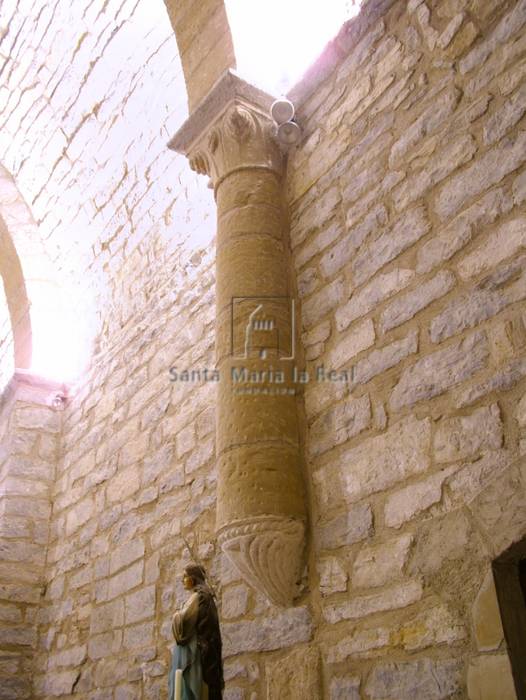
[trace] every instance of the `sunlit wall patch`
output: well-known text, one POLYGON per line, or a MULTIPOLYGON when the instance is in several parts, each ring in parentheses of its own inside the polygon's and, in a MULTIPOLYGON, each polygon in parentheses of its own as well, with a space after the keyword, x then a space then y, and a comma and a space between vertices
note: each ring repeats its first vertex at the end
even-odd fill
POLYGON ((359 13, 361 0, 326 0, 322 3, 308 3, 303 0, 269 0, 257 3, 244 0, 225 0, 236 55, 237 71, 241 76, 272 94, 285 94, 300 78, 322 52, 324 47, 338 32, 343 23, 359 13))

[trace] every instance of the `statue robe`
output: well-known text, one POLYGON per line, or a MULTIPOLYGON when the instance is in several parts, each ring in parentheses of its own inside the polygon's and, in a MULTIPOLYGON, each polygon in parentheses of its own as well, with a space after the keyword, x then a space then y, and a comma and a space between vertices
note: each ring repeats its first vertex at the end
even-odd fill
POLYGON ((194 592, 190 597, 182 610, 175 613, 172 622, 172 629, 176 642, 173 651, 171 668, 169 676, 169 689, 168 700, 174 700, 175 682, 175 671, 180 668, 183 672, 182 693, 182 700, 208 700, 208 689, 202 677, 202 667, 200 651, 197 642, 197 624, 199 613, 199 592, 194 592))

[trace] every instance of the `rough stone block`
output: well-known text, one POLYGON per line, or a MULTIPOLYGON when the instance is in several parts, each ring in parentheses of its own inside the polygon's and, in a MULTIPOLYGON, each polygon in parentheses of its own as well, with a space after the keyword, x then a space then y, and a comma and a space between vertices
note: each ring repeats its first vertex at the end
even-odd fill
POLYGON ((213 435, 204 440, 201 440, 198 446, 194 448, 185 461, 185 473, 190 474, 203 466, 213 459, 215 448, 215 437, 213 435))
POLYGON ((336 677, 331 680, 329 690, 330 696, 330 700, 360 700, 360 679, 356 677, 348 676, 346 677, 336 677))
POLYGON ((381 586, 401 576, 409 551, 412 541, 412 535, 406 534, 388 541, 384 544, 365 546, 360 550, 354 562, 351 578, 352 587, 372 587, 381 586))
POLYGON ((422 245, 417 254, 417 272, 422 273, 428 272, 438 265, 450 259, 453 255, 470 241, 472 236, 471 226, 465 221, 455 219, 444 231, 438 234, 422 245))
POLYGON ((477 149, 476 143, 471 135, 463 135, 446 144, 435 156, 426 160, 425 166, 403 181, 393 192, 393 199, 396 210, 400 211, 425 195, 427 191, 445 179, 450 173, 471 160, 477 149))
POLYGON ((485 654, 471 660, 468 667, 467 686, 468 700, 516 700, 516 693, 509 659, 507 654, 501 654, 491 655, 485 654))
POLYGON ((41 586, 36 587, 17 584, 0 584, 0 598, 10 600, 12 603, 19 602, 30 604, 36 604, 40 602, 41 592, 41 586))
POLYGON ((499 607, 497 598, 493 573, 490 568, 487 574, 478 593, 472 610, 473 624, 478 651, 489 651, 498 649, 504 637, 499 607))
POLYGON ((90 659, 96 660, 110 656, 111 656, 113 649, 114 632, 107 632, 90 637, 88 644, 88 652, 90 659))
POLYGON ((519 425, 522 428, 526 427, 526 393, 519 402, 517 406, 516 413, 516 418, 519 425))
POLYGON ((496 552, 502 552, 514 543, 520 540, 526 529, 526 505, 524 497, 524 488, 517 472, 513 469, 509 469, 497 474, 490 482, 469 505, 471 511, 476 515, 477 521, 496 552))
POLYGON ((366 319, 353 328, 344 336, 339 339, 337 344, 329 355, 328 364, 331 369, 336 369, 345 368, 346 363, 361 352, 369 347, 374 343, 375 337, 374 325, 371 319, 366 319))
POLYGON ((337 305, 341 302, 344 296, 344 284, 343 279, 339 278, 327 285, 307 299, 302 306, 302 315, 303 327, 308 330, 321 320, 337 305))
POLYGON ((388 646, 390 642, 390 637, 394 630, 376 626, 376 627, 364 629, 356 629, 351 636, 345 637, 327 652, 327 661, 330 663, 340 663, 345 660, 356 655, 361 657, 373 655, 377 650, 388 646))
POLYGON ((17 406, 15 413, 15 419, 17 427, 33 430, 42 430, 51 433, 59 433, 61 428, 61 413, 55 411, 50 408, 37 406, 28 406, 17 406))
POLYGON ((109 569, 109 574, 113 574, 120 569, 143 557, 144 557, 145 550, 144 541, 141 539, 135 539, 117 547, 111 551, 109 569))
POLYGON ((154 640, 154 622, 147 622, 125 628, 124 630, 123 647, 127 649, 131 649, 150 646, 154 640))
POLYGON ((15 678, 1 677, 2 689, 2 696, 4 700, 25 700, 31 697, 32 689, 30 680, 23 678, 15 678))
POLYGON ((460 275, 463 279, 467 279, 493 268, 507 258, 515 254, 526 246, 526 217, 518 217, 503 224, 493 233, 474 251, 460 261, 457 266, 460 275))
POLYGON ((372 535, 373 531, 373 523, 371 507, 367 504, 361 504, 349 508, 346 513, 332 518, 326 522, 319 525, 318 530, 319 545, 321 549, 335 549, 346 545, 350 545, 363 540, 372 535))
POLYGON ((378 229, 386 226, 388 219, 387 211, 384 205, 380 204, 375 206, 369 212, 368 210, 374 200, 374 195, 378 194, 375 189, 370 194, 366 196, 365 201, 361 199, 355 205, 350 207, 347 213, 346 222, 349 229, 347 233, 340 243, 336 252, 347 262, 352 259, 356 253, 368 239, 372 235, 376 233, 378 229))
POLYGON ((444 270, 439 272, 436 276, 418 286, 412 291, 398 297, 387 306, 381 316, 380 322, 381 328, 384 333, 412 318, 420 311, 436 300, 448 293, 455 286, 455 277, 450 271, 444 270))
POLYGON ((524 84, 489 118, 484 127, 483 133, 484 143, 488 145, 492 144, 501 139, 506 133, 510 129, 521 119, 526 110, 526 84, 524 84))
MULTIPOLYGON (((175 446, 172 444, 166 444, 161 446, 158 450, 145 458, 143 465, 143 483, 150 484, 163 472, 173 467, 175 446)), ((170 435, 170 430, 168 429, 166 434, 170 435)), ((182 479, 182 484, 184 475, 181 475, 182 479)))
POLYGON ((177 434, 176 441, 177 451, 177 455, 179 458, 194 448, 195 444, 195 431, 193 425, 189 425, 177 434))
POLYGON ((4 479, 2 485, 4 494, 12 496, 27 496, 48 497, 50 489, 47 482, 36 479, 29 479, 18 476, 11 475, 8 473, 4 479))
POLYGON ((513 205, 511 197, 506 194, 503 189, 497 189, 489 192, 467 209, 463 211, 443 229, 422 245, 417 254, 417 265, 416 269, 418 273, 428 272, 439 264, 448 260, 471 240, 472 236, 476 235, 477 231, 486 225, 494 222, 497 218, 510 210, 513 205))
POLYGON ((303 298, 313 293, 319 286, 320 283, 318 271, 313 267, 309 267, 300 272, 297 276, 298 293, 300 298, 303 298))
POLYGON ((74 671, 50 672, 46 673, 45 688, 45 693, 52 696, 70 695, 72 693, 73 687, 80 674, 79 670, 72 670, 74 671))
POLYGON ((342 592, 347 590, 347 582, 348 576, 339 559, 333 556, 329 557, 318 558, 317 567, 319 578, 319 585, 322 596, 327 596, 337 592, 342 592))
POLYGON ((317 456, 357 435, 371 425, 371 409, 369 396, 366 395, 357 399, 348 398, 332 407, 315 420, 309 429, 307 445, 311 456, 317 456))
POLYGON ((126 596, 125 601, 125 624, 129 625, 155 616, 155 585, 152 585, 139 590, 126 596))
POLYGON ((339 331, 345 330, 349 326, 351 322, 371 311, 383 301, 391 297, 409 284, 414 276, 414 270, 401 268, 385 273, 379 275, 359 291, 353 294, 348 302, 337 310, 335 315, 337 327, 339 331))
POLYGON ((496 315, 510 305, 526 298, 526 273, 515 279, 526 266, 526 256, 520 256, 482 282, 473 289, 452 301, 441 313, 432 320, 430 327, 430 337, 433 342, 439 342, 466 329, 473 327, 496 315), (505 286, 510 279, 512 284, 505 286))
POLYGON ((239 585, 227 587, 223 592, 221 600, 221 614, 224 619, 229 619, 239 617, 246 613, 248 606, 248 598, 249 592, 246 586, 240 583, 239 585))
POLYGON ((471 405, 476 401, 494 391, 506 391, 514 387, 526 374, 526 361, 521 358, 517 358, 510 361, 500 368, 485 380, 477 383, 465 389, 456 392, 454 401, 457 408, 462 408, 471 405))
POLYGON ((431 424, 429 419, 419 420, 411 416, 398 422, 381 435, 365 440, 358 446, 345 452, 341 460, 342 464, 340 468, 342 481, 345 487, 345 496, 349 502, 359 500, 366 495, 380 491, 408 477, 426 470, 429 465, 429 451, 431 435, 431 424))
POLYGON ((270 661, 266 665, 267 689, 267 700, 280 700, 284 698, 307 697, 313 700, 321 700, 321 667, 319 651, 316 647, 299 647, 288 653, 285 657, 270 661))
POLYGON ((391 150, 389 158, 389 165, 391 169, 402 163, 407 154, 422 138, 431 133, 436 129, 450 116, 457 106, 460 97, 460 93, 456 88, 444 90, 436 100, 419 116, 415 122, 405 129, 402 136, 396 141, 391 150))
POLYGON ((419 482, 412 484, 389 495, 386 501, 384 511, 384 518, 387 526, 398 528, 404 523, 421 513, 440 501, 442 497, 442 486, 447 477, 456 469, 452 467, 441 471, 419 482))
POLYGON ((420 700, 447 700, 460 692, 463 686, 463 665, 461 660, 434 660, 426 658, 404 663, 389 663, 376 666, 369 677, 365 688, 371 700, 398 700, 402 698, 414 698, 420 700))
POLYGON ((2 622, 15 623, 22 622, 22 610, 14 605, 0 603, 0 621, 2 622))
POLYGON ((443 32, 441 33, 437 42, 438 46, 442 49, 445 49, 451 42, 459 30, 465 18, 464 12, 460 12, 455 15, 447 25, 443 32))
MULTIPOLYGON (((309 237, 306 243, 302 248, 295 251, 294 262, 296 269, 298 270, 305 266, 316 254, 322 251, 328 246, 335 242, 342 235, 342 228, 340 222, 332 222, 327 226, 322 226, 321 231, 315 235, 309 237)), ((291 234, 292 239, 294 230, 292 227, 291 234)))
POLYGON ((475 160, 471 165, 449 179, 442 188, 435 202, 435 209, 440 219, 444 220, 457 212, 465 202, 488 189, 499 182, 508 174, 517 168, 526 159, 526 131, 522 131, 511 137, 507 137, 494 147, 475 160))
POLYGON ((526 21, 526 7, 524 1, 519 1, 510 12, 503 17, 489 36, 479 43, 460 61, 459 66, 460 72, 464 74, 472 70, 474 67, 482 65, 487 57, 491 55, 497 49, 499 45, 504 43, 516 32, 521 28, 526 21))
POLYGON ((321 323, 310 331, 302 335, 302 340, 305 347, 308 347, 322 343, 328 339, 331 333, 331 326, 330 321, 326 321, 321 323))
POLYGON ((430 224, 427 218, 423 207, 418 207, 407 212, 388 230, 380 234, 370 243, 362 247, 353 260, 352 269, 354 281, 356 285, 364 283, 386 264, 395 258, 425 235, 430 229, 430 224))
POLYGON ((436 518, 422 523, 417 534, 416 541, 408 567, 409 572, 414 575, 429 574, 435 574, 447 563, 466 561, 468 556, 476 555, 481 559, 486 553, 480 539, 475 533, 465 514, 461 511, 455 511, 439 519, 436 518))
POLYGON ((223 638, 223 654, 224 658, 243 653, 266 651, 284 648, 310 640, 313 631, 311 617, 307 607, 298 607, 279 612, 274 612, 256 620, 246 620, 223 624, 221 629, 223 638))
POLYGON ((92 497, 87 497, 75 505, 68 511, 66 519, 66 533, 69 535, 73 534, 77 529, 83 525, 92 517, 94 510, 94 505, 92 497))
POLYGON ((122 501, 134 494, 140 488, 140 472, 138 466, 135 465, 119 470, 114 477, 110 479, 106 488, 106 498, 111 503, 122 501))
POLYGON ((482 332, 476 332, 461 341, 420 359, 412 366, 404 370, 400 380, 391 394, 390 403, 392 409, 398 409, 404 406, 411 405, 421 400, 429 399, 442 393, 451 387, 469 378, 476 372, 484 367, 489 356, 489 348, 486 334, 482 332))
MULTIPOLYGON (((33 448, 39 438, 39 435, 33 431, 29 430, 19 430, 8 440, 10 441, 5 440, 6 449, 12 454, 21 455, 29 455, 33 448)), ((44 437, 44 434, 40 434, 40 438, 44 437)), ((50 437, 49 435, 45 435, 45 437, 50 437)))
POLYGON ((132 440, 123 445, 120 450, 119 463, 119 468, 120 470, 130 465, 133 465, 140 461, 148 452, 150 434, 148 430, 144 430, 132 440))
POLYGON ((107 599, 110 600, 120 595, 137 586, 142 582, 142 579, 144 564, 143 560, 138 562, 117 574, 108 580, 108 588, 107 599))
POLYGON ((410 355, 416 353, 418 346, 418 330, 414 329, 406 337, 388 344, 382 348, 373 350, 370 354, 357 362, 352 369, 352 377, 353 385, 364 384, 368 382, 376 376, 380 375, 398 364, 404 359, 410 355))
POLYGON ((482 450, 500 449, 503 438, 503 428, 498 403, 490 406, 481 408, 468 415, 445 419, 439 422, 436 429, 433 444, 436 462, 445 462, 464 459, 468 457, 475 457, 482 450))
MULTIPOLYGON (((526 198, 526 171, 523 171, 514 179, 512 187, 513 193, 513 202, 517 205, 521 204, 526 198)), ((526 60, 525 63, 526 66, 526 60)))
POLYGON ((93 610, 90 619, 90 634, 94 635, 101 632, 109 631, 116 627, 121 627, 124 623, 124 599, 120 599, 98 606, 93 610))
POLYGON ((36 641, 36 630, 27 626, 15 626, 11 627, 3 626, 0 630, 0 645, 15 645, 33 647, 36 641))
POLYGON ((237 687, 232 687, 225 690, 224 696, 224 700, 246 700, 246 695, 244 689, 237 687))
POLYGON ((366 596, 356 596, 345 602, 325 606, 323 613, 325 620, 331 625, 343 620, 362 618, 377 612, 402 608, 406 607, 420 600, 423 594, 422 584, 418 581, 412 580, 390 588, 381 592, 366 596))
POLYGON ((412 651, 444 644, 451 646, 466 639, 468 633, 464 621, 457 611, 444 605, 440 604, 419 613, 402 624, 398 630, 391 631, 390 638, 392 644, 403 647, 406 651, 412 651))
POLYGON ((345 637, 328 652, 328 661, 332 663, 339 663, 349 658, 357 655, 364 657, 376 655, 377 650, 385 647, 398 648, 408 651, 412 651, 442 644, 451 645, 466 639, 466 630, 464 624, 452 610, 443 605, 436 605, 410 617, 406 611, 403 617, 403 621, 391 627, 384 627, 374 622, 364 629, 357 626, 351 636, 345 637))

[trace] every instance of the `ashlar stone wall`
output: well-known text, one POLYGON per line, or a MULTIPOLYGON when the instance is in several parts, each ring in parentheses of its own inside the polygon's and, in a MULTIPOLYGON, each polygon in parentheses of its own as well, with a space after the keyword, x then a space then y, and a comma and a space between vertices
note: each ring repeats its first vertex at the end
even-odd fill
MULTIPOLYGON (((491 560, 526 533, 523 457, 526 438, 524 200, 525 195, 524 76, 526 2, 436 1, 388 1, 367 3, 360 18, 346 26, 312 74, 294 96, 305 137, 288 161, 292 256, 301 303, 302 339, 311 380, 304 386, 306 483, 310 495, 311 529, 302 593, 294 608, 276 608, 247 586, 220 555, 215 538, 215 384, 203 378, 180 380, 180 371, 214 366, 214 295, 213 196, 182 159, 164 151, 165 143, 185 114, 169 112, 173 70, 169 20, 148 34, 143 2, 81 6, 62 38, 73 68, 65 79, 22 60, 34 50, 34 27, 23 4, 11 7, 8 68, 16 106, 0 154, 38 218, 44 239, 56 248, 58 269, 66 269, 76 247, 77 275, 96 311, 96 336, 90 368, 74 388, 63 413, 50 522, 44 592, 39 602, 31 664, 19 689, 1 691, 8 697, 75 697, 93 700, 165 699, 173 610, 185 600, 180 573, 188 558, 182 537, 189 539, 217 582, 223 633, 227 700, 298 697, 373 700, 514 697, 490 570, 491 560), (35 96, 48 123, 68 125, 56 161, 39 163, 44 124, 28 102, 35 96), (139 55, 115 81, 117 45, 145 34, 152 64, 139 55), (150 70, 170 85, 166 102, 149 100, 150 70), (76 216, 87 224, 77 245, 67 235, 76 216), (93 54, 108 82, 103 92, 91 75, 93 54), (132 117, 146 101, 151 111, 138 131, 132 117), (50 113, 46 79, 60 84, 50 113), (81 202, 80 209, 58 208, 59 202, 81 202), (58 109, 67 101, 70 118, 58 109)), ((53 20, 42 8, 42 52, 65 6, 58 2, 53 20)), ((14 616, 25 606, 5 601, 14 616)))
MULTIPOLYGON (((42 244, 54 260, 56 277, 86 337, 91 363, 73 390, 64 412, 57 469, 52 486, 52 509, 44 593, 40 601, 32 660, 20 676, 27 689, 1 687, 6 697, 54 697, 74 692, 87 697, 159 697, 166 691, 171 612, 183 599, 180 577, 184 560, 180 530, 184 527, 189 539, 199 518, 203 558, 214 553, 209 534, 213 531, 215 478, 213 466, 214 387, 171 383, 170 366, 212 365, 214 303, 212 195, 188 168, 185 160, 169 152, 165 143, 186 115, 186 96, 172 28, 163 2, 93 2, 87 6, 58 0, 54 3, 8 2, 0 7, 0 61, 2 69, 0 156, 35 215, 42 244)), ((29 235, 16 247, 23 263, 35 248, 29 235)))
POLYGON ((47 403, 44 397, 50 392, 27 383, 25 379, 13 378, 2 398, 0 421, 2 432, 0 436, 0 691, 1 697, 31 697, 34 656, 37 645, 38 612, 47 581, 46 560, 52 505, 51 497, 58 455, 61 424, 61 413, 47 403))
POLYGON ((336 62, 302 106, 299 117, 306 139, 289 161, 289 195, 292 223, 291 240, 302 306, 303 338, 312 380, 305 389, 309 473, 312 477, 314 561, 319 577, 312 589, 312 605, 321 615, 316 635, 325 663, 325 697, 388 698, 514 698, 490 569, 491 560, 526 533, 524 451, 519 403, 525 391, 526 312, 525 126, 526 98, 524 65, 526 9, 525 2, 369 3, 370 25, 363 18, 338 36, 337 46, 350 45, 348 55, 336 62), (317 369, 347 371, 350 381, 316 381, 317 369))

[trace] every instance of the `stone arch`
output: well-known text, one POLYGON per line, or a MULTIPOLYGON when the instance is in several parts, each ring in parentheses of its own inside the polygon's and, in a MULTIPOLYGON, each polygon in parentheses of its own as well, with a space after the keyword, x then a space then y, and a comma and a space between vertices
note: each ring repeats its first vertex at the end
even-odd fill
POLYGON ((12 343, 14 351, 14 368, 42 372, 41 354, 49 354, 53 352, 48 346, 62 323, 67 300, 55 265, 41 237, 40 232, 29 207, 17 187, 11 174, 0 164, 0 269, 12 330, 12 343))
POLYGON ((14 350, 14 363, 16 368, 27 369, 31 366, 32 352, 32 336, 30 306, 25 280, 24 273, 13 234, 22 227, 26 233, 29 224, 36 230, 36 225, 27 206, 20 195, 12 178, 6 170, 0 164, 0 275, 2 279, 11 325, 14 350))

